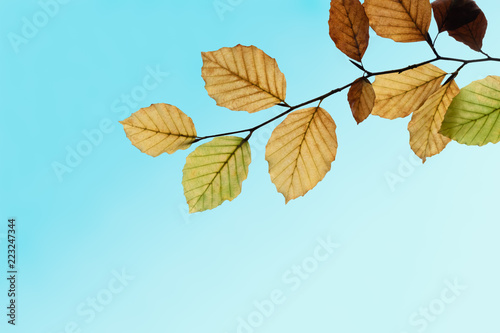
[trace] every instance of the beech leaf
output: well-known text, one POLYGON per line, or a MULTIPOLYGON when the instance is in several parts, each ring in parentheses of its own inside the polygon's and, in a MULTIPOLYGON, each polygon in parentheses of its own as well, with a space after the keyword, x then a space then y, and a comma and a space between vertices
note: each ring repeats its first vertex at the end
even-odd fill
POLYGON ((368 79, 364 78, 360 78, 354 82, 350 89, 348 93, 348 99, 351 109, 353 115, 357 123, 359 124, 365 120, 371 113, 373 109, 376 97, 375 92, 372 85, 368 79))
POLYGON ((473 0, 435 0, 432 4, 434 15, 438 28, 439 32, 454 30, 459 28, 475 20, 481 12, 481 10, 473 0))
POLYGON ((184 188, 184 192, 189 208, 189 213, 199 212, 215 208, 227 200, 231 201, 241 193, 242 183, 247 177, 248 173, 248 168, 251 161, 250 145, 247 141, 239 137, 233 137, 218 137, 207 143, 200 146, 191 153, 187 158, 185 166, 183 170, 183 178, 182 183, 184 188))
POLYGON ((432 7, 429 1, 425 0, 365 0, 364 5, 370 24, 373 29, 379 36, 392 39, 397 42, 409 42, 426 41, 428 37, 428 31, 432 16, 432 7))
POLYGON ((376 76, 373 86, 376 96, 375 104, 372 113, 374 115, 389 119, 403 118, 408 116, 422 106, 429 96, 439 89, 441 83, 447 73, 432 64, 428 64, 400 73, 395 73, 376 76))
POLYGON ((486 78, 472 83, 461 89, 459 94, 454 98, 446 114, 441 127, 440 133, 462 144, 483 146, 489 143, 496 143, 500 141, 500 76, 489 76, 486 78))
POLYGON ((449 35, 458 41, 464 43, 472 49, 478 52, 481 52, 483 44, 483 40, 487 29, 488 23, 484 13, 481 11, 475 20, 455 30, 448 31, 449 35))
POLYGON ((410 135, 410 145, 415 154, 421 158, 425 164, 426 158, 440 153, 447 145, 452 140, 439 133, 445 114, 454 97, 459 93, 459 88, 453 79, 438 90, 427 99, 423 106, 414 112, 411 120, 409 123, 408 128, 410 135))
POLYGON ((363 6, 359 0, 332 0, 331 5, 329 23, 329 30, 331 38, 335 43, 337 48, 349 57, 360 62, 368 46, 369 38, 369 21, 363 6))
POLYGON ((331 163, 335 160, 337 149, 336 125, 330 114, 320 107, 314 107, 294 111, 279 125, 274 130, 266 147, 266 159, 269 164, 269 174, 278 191, 283 194, 287 203, 291 200, 304 195, 321 181, 331 168, 331 163))
POLYGON ((176 107, 172 105, 160 103, 161 104, 154 104, 149 107, 143 108, 134 113, 128 118, 120 122, 123 126, 126 134, 134 146, 150 156, 156 157, 165 152, 171 154, 178 150, 184 150, 190 147, 190 146, 197 137, 196 131, 192 119, 176 107))
POLYGON ((232 48, 223 48, 216 51, 202 53, 203 64, 202 71, 202 77, 206 83, 205 87, 210 97, 214 99, 218 105, 236 111, 246 111, 251 113, 266 109, 285 101, 286 93, 286 81, 283 73, 279 70, 276 60, 270 57, 261 50, 254 46, 246 46, 238 45, 232 48))

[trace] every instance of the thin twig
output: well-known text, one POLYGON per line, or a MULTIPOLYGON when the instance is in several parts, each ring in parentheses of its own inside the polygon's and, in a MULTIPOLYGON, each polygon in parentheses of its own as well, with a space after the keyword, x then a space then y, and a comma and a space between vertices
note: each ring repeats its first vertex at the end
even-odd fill
MULTIPOLYGON (((376 72, 371 72, 365 69, 361 64, 351 61, 355 66, 364 72, 365 78, 369 78, 374 76, 398 73, 402 73, 415 68, 438 61, 443 61, 462 62, 461 66, 454 72, 446 82, 447 83, 454 79, 458 75, 459 71, 469 64, 476 63, 493 61, 496 62, 500 62, 500 58, 493 58, 481 51, 487 58, 474 59, 468 60, 449 57, 441 57, 434 46, 430 37, 430 36, 426 39, 435 56, 435 58, 412 65, 403 68, 376 72)), ((352 86, 356 80, 355 80, 350 83, 326 93, 320 96, 294 106, 291 106, 284 101, 276 105, 286 107, 289 108, 288 109, 260 124, 253 127, 242 130, 218 134, 200 137, 196 138, 193 143, 212 138, 250 132, 245 139, 246 142, 256 130, 280 118, 297 109, 318 101, 322 102, 323 100, 352 86)))

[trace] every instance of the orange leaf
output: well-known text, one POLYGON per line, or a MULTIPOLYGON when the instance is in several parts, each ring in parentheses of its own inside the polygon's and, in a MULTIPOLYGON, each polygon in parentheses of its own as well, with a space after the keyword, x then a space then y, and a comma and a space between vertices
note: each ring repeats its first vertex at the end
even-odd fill
POLYGON ((379 36, 392 39, 397 42, 414 42, 427 40, 428 32, 432 16, 432 8, 430 2, 426 0, 365 0, 364 5, 370 24, 373 29, 379 36))
POLYGON ((369 38, 369 21, 363 6, 359 0, 332 0, 331 5, 329 23, 329 30, 331 38, 335 43, 337 48, 349 57, 360 62, 368 46, 369 38))
POLYGON ((371 113, 376 99, 375 92, 373 88, 371 83, 365 78, 360 78, 354 82, 349 91, 348 96, 348 100, 354 117, 357 123, 359 124, 365 120, 371 113))
POLYGON ((202 53, 203 64, 202 71, 202 77, 206 83, 205 87, 210 97, 214 99, 218 105, 234 111, 246 111, 251 113, 266 109, 285 101, 286 93, 286 82, 284 74, 279 70, 276 60, 254 46, 237 45, 231 48, 225 47, 215 51, 202 53))

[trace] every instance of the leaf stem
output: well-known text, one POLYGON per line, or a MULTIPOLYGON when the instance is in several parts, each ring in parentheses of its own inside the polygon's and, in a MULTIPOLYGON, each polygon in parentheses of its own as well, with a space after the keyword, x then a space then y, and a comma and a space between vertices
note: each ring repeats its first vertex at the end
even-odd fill
POLYGON ((439 58, 440 56, 437 51, 434 45, 434 41, 433 43, 432 39, 428 33, 426 35, 426 40, 428 44, 432 50, 435 55, 435 56, 439 58))

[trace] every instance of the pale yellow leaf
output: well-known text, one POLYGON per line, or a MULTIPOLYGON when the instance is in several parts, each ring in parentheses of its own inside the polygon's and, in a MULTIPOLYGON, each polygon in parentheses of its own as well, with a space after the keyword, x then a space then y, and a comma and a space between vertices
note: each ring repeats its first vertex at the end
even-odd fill
POLYGON ((202 53, 203 64, 202 71, 202 76, 206 83, 205 87, 209 95, 216 101, 218 105, 236 111, 246 111, 251 113, 266 109, 285 101, 286 93, 286 82, 283 73, 279 70, 276 60, 270 57, 261 50, 254 46, 246 46, 238 45, 232 48, 225 48, 215 51, 202 53))
POLYGON ((428 35, 428 31, 432 16, 432 7, 429 0, 365 0, 364 5, 371 26, 378 35, 382 37, 389 38, 397 42, 410 42, 425 41, 428 35))
POLYGON ((143 152, 151 156, 156 157, 165 152, 171 154, 178 150, 188 149, 197 137, 196 131, 192 119, 176 107, 172 105, 159 103, 161 104, 154 104, 149 107, 143 108, 134 113, 128 118, 120 122, 123 126, 127 136, 134 145, 143 152))
POLYGON ((251 160, 250 144, 242 138, 229 136, 231 137, 218 137, 207 143, 200 146, 196 149, 187 157, 185 166, 183 170, 183 178, 182 182, 186 199, 189 206, 189 213, 199 212, 215 208, 227 200, 231 201, 241 193, 242 186, 242 182, 247 178, 249 165, 251 160))
POLYGON ((336 124, 328 112, 318 106, 299 110, 292 113, 274 130, 266 147, 266 159, 269 164, 269 174, 278 191, 284 195, 286 202, 304 195, 321 181, 331 168, 331 163, 335 160, 337 149, 336 124))
POLYGON ((418 110, 414 112, 411 121, 409 122, 408 129, 410 133, 410 145, 415 154, 421 158, 425 164, 426 158, 440 153, 451 140, 439 133, 445 114, 453 99, 460 91, 454 80, 452 80, 430 96, 424 104, 418 110))
POLYGON ((372 114, 389 119, 395 119, 401 117, 406 117, 422 106, 429 96, 439 89, 441 83, 447 73, 432 64, 428 64, 400 73, 395 73, 376 76, 373 86, 376 96, 375 105, 372 114))

